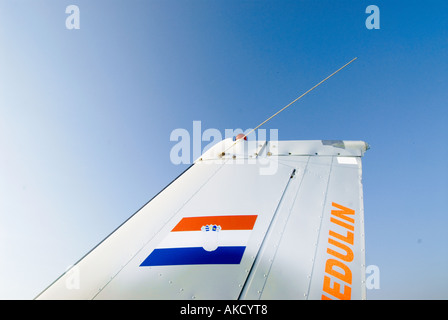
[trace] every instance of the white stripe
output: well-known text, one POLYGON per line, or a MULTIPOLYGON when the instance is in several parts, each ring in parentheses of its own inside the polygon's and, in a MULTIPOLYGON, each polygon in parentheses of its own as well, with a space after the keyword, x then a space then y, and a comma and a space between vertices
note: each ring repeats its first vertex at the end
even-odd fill
POLYGON ((337 157, 337 160, 339 164, 352 164, 356 165, 357 163, 357 162, 356 158, 352 157, 337 157))
MULTIPOLYGON (((189 247, 203 247, 205 242, 205 232, 201 231, 183 231, 179 232, 170 232, 159 244, 156 248, 166 248, 189 247)), ((218 246, 246 246, 249 237, 252 230, 222 230, 218 232, 218 246)))

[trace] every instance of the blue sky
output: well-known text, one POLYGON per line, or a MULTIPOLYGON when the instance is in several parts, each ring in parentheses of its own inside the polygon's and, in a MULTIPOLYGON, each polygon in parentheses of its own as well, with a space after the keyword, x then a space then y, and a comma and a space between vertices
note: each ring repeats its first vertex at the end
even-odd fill
POLYGON ((202 130, 215 127, 223 133, 226 128, 252 128, 355 56, 358 60, 263 127, 278 129, 279 140, 336 139, 366 141, 372 146, 363 159, 363 172, 367 265, 377 265, 380 270, 380 289, 366 291, 369 299, 448 299, 448 234, 445 229, 448 222, 446 201, 448 193, 447 145, 448 101, 448 3, 444 1, 277 1, 209 0, 106 1, 4 0, 0 5, 0 299, 31 299, 119 225, 188 166, 171 164, 169 154, 175 142, 170 141, 170 133, 178 127, 192 132, 193 121, 201 121, 202 130), (80 10, 80 30, 68 30, 65 25, 67 5, 76 4, 80 10), (368 30, 365 25, 367 5, 376 4, 380 10, 380 30, 368 30))

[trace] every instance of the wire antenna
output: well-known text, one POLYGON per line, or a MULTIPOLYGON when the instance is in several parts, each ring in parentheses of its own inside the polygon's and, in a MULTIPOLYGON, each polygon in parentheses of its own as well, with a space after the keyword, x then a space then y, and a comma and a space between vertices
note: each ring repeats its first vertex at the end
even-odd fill
POLYGON ((303 97, 310 92, 326 81, 333 76, 353 62, 358 58, 356 57, 355 57, 344 65, 325 78, 305 92, 282 108, 271 116, 265 120, 249 132, 239 139, 237 140, 231 145, 222 152, 222 155, 225 155, 228 150, 235 146, 238 141, 246 139, 247 136, 256 130, 264 124, 269 121, 283 111, 292 105, 303 97))
POLYGON ((340 71, 357 59, 357 56, 350 61, 328 76, 315 85, 311 88, 295 99, 271 116, 265 120, 253 129, 248 133, 244 135, 245 136, 240 139, 243 139, 267 122, 289 107, 313 90, 333 76, 340 71))

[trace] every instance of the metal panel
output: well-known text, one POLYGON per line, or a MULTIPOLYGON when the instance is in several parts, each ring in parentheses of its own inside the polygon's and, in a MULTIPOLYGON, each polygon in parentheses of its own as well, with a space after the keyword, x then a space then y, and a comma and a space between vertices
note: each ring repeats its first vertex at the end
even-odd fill
POLYGON ((343 164, 333 161, 325 206, 323 215, 321 231, 310 290, 309 299, 315 299, 327 298, 334 299, 366 299, 365 274, 365 249, 364 216, 361 163, 361 158, 353 158, 357 164, 343 164), (353 210, 352 214, 345 214, 346 210, 353 210), (331 281, 325 285, 325 276, 331 281), (349 234, 353 234, 353 240, 349 239, 349 234), (344 213, 343 215, 337 213, 344 213))
POLYGON ((296 174, 285 195, 286 201, 279 207, 278 218, 267 242, 266 252, 260 252, 259 258, 260 270, 256 269, 253 274, 253 278, 258 278, 259 285, 248 287, 246 299, 303 299, 307 297, 314 261, 316 246, 318 240, 323 206, 327 188, 331 161, 332 157, 288 157, 288 166, 295 162, 296 174))
POLYGON ((296 169, 296 174, 286 190, 271 227, 258 256, 241 297, 243 299, 321 299, 323 294, 329 299, 342 298, 365 299, 365 261, 361 175, 360 158, 354 157, 349 161, 338 162, 336 157, 297 157, 289 156, 286 161, 279 160, 280 163, 286 163, 296 169), (331 210, 340 211, 333 203, 354 210, 354 244, 343 242, 349 232, 346 228, 332 222, 330 218, 342 220, 338 217, 332 215, 331 210), (344 248, 353 252, 353 261, 347 262, 339 258, 345 254, 344 248), (351 276, 346 278, 344 272, 337 268, 343 262, 351 276), (330 285, 324 286, 325 275, 330 279, 330 285), (325 270, 329 259, 332 271, 325 270), (335 257, 327 252, 329 249, 337 252, 335 257), (337 265, 331 265, 332 260, 337 260, 337 265), (349 278, 350 284, 342 281, 349 278))
POLYGON ((236 142, 225 140, 200 157, 194 165, 153 199, 38 296, 39 299, 300 299, 342 298, 365 299, 365 269, 364 220, 361 175, 361 157, 368 147, 363 141, 287 141, 250 143, 242 140, 236 142), (232 220, 232 225, 238 229, 240 220, 257 216, 251 226, 243 230, 225 230, 225 221, 232 220), (202 223, 189 230, 178 227, 192 220, 202 223), (212 260, 221 252, 231 255, 231 260, 212 260), (69 286, 74 276, 79 283, 79 287, 69 286), (157 263, 150 262, 153 256, 162 257, 157 263), (174 260, 166 252, 176 254, 174 260))
POLYGON ((39 298, 122 299, 237 299, 273 216, 291 174, 291 168, 284 166, 279 168, 276 175, 259 175, 259 164, 229 163, 224 164, 196 164, 182 177, 151 201, 126 223, 77 264, 81 282, 79 290, 68 290, 66 282, 71 273, 65 274, 39 298), (140 267, 142 262, 173 229, 183 217, 225 215, 257 215, 257 219, 240 264, 230 265, 192 265, 140 267))
POLYGON ((220 166, 209 166, 200 168, 193 166, 172 183, 148 203, 97 246, 37 297, 41 299, 92 299, 116 275, 129 260, 133 256, 152 238, 158 235, 161 230, 184 204, 216 174, 220 166), (78 286, 74 289, 69 284, 73 277, 77 277, 78 286))
POLYGON ((336 156, 363 156, 364 152, 369 149, 369 145, 362 141, 353 141, 331 140, 314 140, 309 141, 284 141, 270 142, 269 152, 270 151, 272 155, 277 155, 282 156, 289 155, 336 156))
MULTIPOLYGON (((128 299, 141 299, 145 298, 156 299, 237 299, 261 244, 281 196, 289 179, 291 169, 286 167, 280 168, 277 175, 263 176, 258 174, 258 166, 247 164, 227 164, 221 168, 217 174, 181 208, 166 227, 160 232, 161 236, 147 244, 114 278, 95 298, 102 299, 109 299, 117 297, 128 299), (240 215, 242 214, 257 215, 257 219, 240 264, 230 265, 192 265, 170 266, 138 267, 141 263, 158 244, 163 237, 184 217, 219 215, 240 215), (237 183, 233 180, 238 177, 237 183)), ((205 167, 210 166, 208 163, 197 166, 205 167)))

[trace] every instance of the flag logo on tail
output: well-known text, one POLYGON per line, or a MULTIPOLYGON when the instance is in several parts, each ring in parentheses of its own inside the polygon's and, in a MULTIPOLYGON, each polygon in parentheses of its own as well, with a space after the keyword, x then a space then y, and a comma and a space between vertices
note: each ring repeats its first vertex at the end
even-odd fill
POLYGON ((180 221, 171 231, 141 264, 140 267, 149 266, 185 265, 206 264, 239 264, 243 256, 246 246, 248 240, 258 215, 229 215, 227 216, 214 216, 184 217, 180 221))

